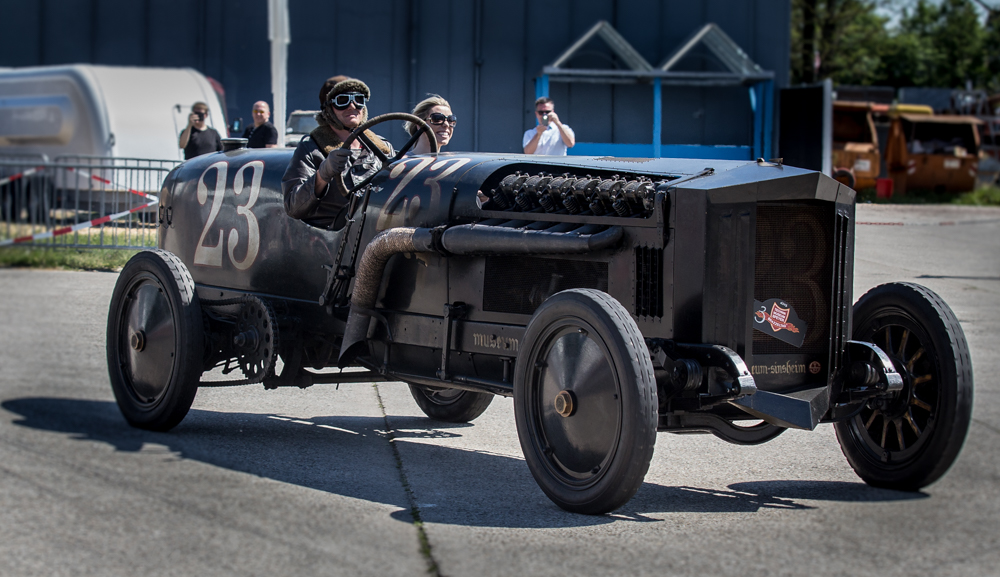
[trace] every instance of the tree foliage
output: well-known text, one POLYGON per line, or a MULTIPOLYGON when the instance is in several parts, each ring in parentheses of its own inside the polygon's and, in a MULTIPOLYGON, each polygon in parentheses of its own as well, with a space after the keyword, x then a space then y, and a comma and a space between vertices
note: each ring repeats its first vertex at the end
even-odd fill
POLYGON ((829 78, 840 84, 964 88, 969 81, 976 88, 1000 89, 1000 11, 983 0, 941 0, 936 4, 926 0, 792 0, 792 50, 791 67, 793 82, 809 82, 829 78), (984 24, 974 2, 988 11, 984 24), (899 18, 891 18, 886 14, 897 14, 899 18))

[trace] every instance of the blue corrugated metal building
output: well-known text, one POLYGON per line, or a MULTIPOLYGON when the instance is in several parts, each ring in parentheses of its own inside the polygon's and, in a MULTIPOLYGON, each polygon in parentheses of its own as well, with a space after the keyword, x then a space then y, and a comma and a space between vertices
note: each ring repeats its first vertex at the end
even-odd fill
MULTIPOLYGON (((371 114, 409 110, 430 91, 447 97, 460 119, 450 150, 520 152, 522 132, 534 125, 536 82, 544 70, 598 22, 605 20, 649 63, 659 64, 706 23, 715 23, 761 68, 773 74, 773 90, 787 86, 790 42, 790 0, 392 0, 338 1, 289 0, 292 42, 289 47, 288 110, 316 108, 318 87, 329 75, 344 74, 363 79, 372 88, 371 114)), ((255 100, 271 100, 267 0, 0 0, 7 30, 0 38, 0 66, 11 67, 74 63, 144 66, 193 67, 224 85, 229 117, 250 119, 250 107, 255 100)), ((665 155, 673 149, 669 145, 738 146, 742 155, 767 154, 755 132, 755 107, 765 106, 748 86, 662 86, 659 132, 665 155)), ((652 83, 551 82, 548 89, 563 120, 574 128, 580 143, 650 144, 655 132, 652 83)), ((626 69, 615 51, 595 38, 579 49, 565 67, 626 69)), ((708 50, 695 50, 673 69, 694 72, 720 70, 719 63, 708 50)), ((398 144, 404 140, 400 126, 381 132, 398 144)), ((762 118, 769 132, 774 117, 757 117, 757 131, 762 118)))

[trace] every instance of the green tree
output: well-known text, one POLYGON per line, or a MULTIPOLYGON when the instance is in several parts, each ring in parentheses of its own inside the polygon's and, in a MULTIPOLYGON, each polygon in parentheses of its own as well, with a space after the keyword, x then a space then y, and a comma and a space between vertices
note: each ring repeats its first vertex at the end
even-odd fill
POLYGON ((821 76, 832 78, 836 84, 874 85, 879 83, 882 64, 882 56, 888 39, 885 31, 887 18, 879 15, 869 9, 863 10, 859 9, 848 24, 843 26, 838 38, 828 43, 822 43, 826 48, 820 69, 821 76))
POLYGON ((979 16, 971 0, 944 0, 938 10, 938 17, 929 39, 940 54, 935 72, 934 84, 938 86, 957 88, 964 87, 967 81, 980 86, 986 79, 985 54, 983 48, 983 40, 984 32, 979 20, 979 16))
POLYGON ((977 87, 1000 88, 1000 11, 981 0, 941 0, 938 5, 925 0, 908 1, 904 0, 792 0, 792 56, 791 69, 793 82, 810 82, 830 77, 838 84, 947 87, 960 88, 970 82, 977 87), (879 14, 879 8, 902 11, 897 24, 890 24, 890 19, 879 14), (986 26, 982 25, 974 1, 988 10, 986 26))
POLYGON ((874 12, 880 0, 792 0, 792 51, 791 74, 793 82, 811 82, 829 77, 839 81, 841 76, 851 80, 870 77, 877 70, 879 49, 871 45, 880 43, 886 20, 874 12))
POLYGON ((909 86, 936 86, 938 72, 944 65, 943 55, 933 42, 938 14, 937 8, 924 0, 919 0, 912 12, 904 9, 898 28, 893 31, 888 31, 881 47, 879 70, 875 77, 878 84, 896 87, 909 86))
POLYGON ((985 56, 985 70, 986 78, 982 86, 993 92, 1000 92, 1000 6, 992 6, 981 0, 975 1, 987 11, 987 16, 983 32, 983 49, 985 56))

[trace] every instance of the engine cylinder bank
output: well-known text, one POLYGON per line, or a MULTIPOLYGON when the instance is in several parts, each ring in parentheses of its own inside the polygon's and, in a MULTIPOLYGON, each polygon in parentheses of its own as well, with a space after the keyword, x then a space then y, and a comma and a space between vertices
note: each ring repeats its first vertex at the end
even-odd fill
POLYGON ((648 217, 653 210, 656 184, 649 178, 621 178, 616 175, 606 178, 586 176, 579 177, 566 174, 554 175, 543 172, 536 174, 517 172, 504 177, 496 187, 488 192, 489 201, 483 208, 495 210, 523 212, 542 211, 549 213, 560 213, 578 215, 633 217, 648 217))

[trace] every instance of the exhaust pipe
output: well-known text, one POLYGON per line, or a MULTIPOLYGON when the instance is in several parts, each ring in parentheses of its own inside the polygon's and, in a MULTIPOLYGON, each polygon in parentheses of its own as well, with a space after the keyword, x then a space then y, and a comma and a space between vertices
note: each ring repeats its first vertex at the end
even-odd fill
POLYGON ((373 308, 376 302, 386 263, 393 255, 404 253, 436 252, 448 255, 533 254, 580 254, 604 249, 616 245, 624 235, 623 227, 614 226, 600 233, 584 234, 570 232, 556 233, 539 230, 514 229, 485 225, 472 224, 451 227, 441 235, 439 243, 435 243, 431 228, 398 227, 379 232, 366 247, 360 259, 351 300, 351 307, 338 360, 338 367, 343 368, 349 365, 365 350, 373 308))
POLYGON ((390 258, 396 254, 434 251, 430 229, 424 228, 398 227, 379 232, 366 247, 361 257, 356 276, 349 315, 338 360, 338 367, 343 368, 352 362, 364 350, 370 325, 371 312, 376 302, 385 266, 390 258))

